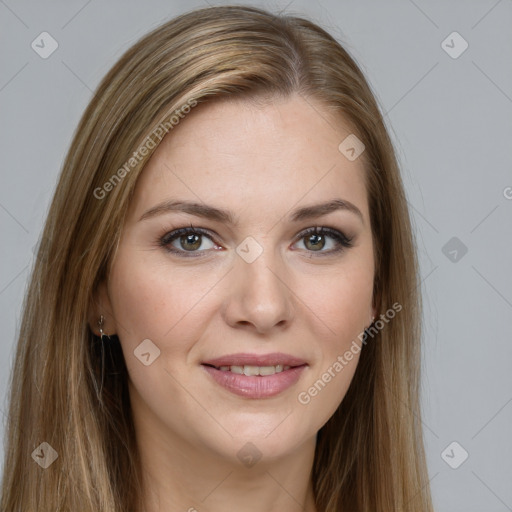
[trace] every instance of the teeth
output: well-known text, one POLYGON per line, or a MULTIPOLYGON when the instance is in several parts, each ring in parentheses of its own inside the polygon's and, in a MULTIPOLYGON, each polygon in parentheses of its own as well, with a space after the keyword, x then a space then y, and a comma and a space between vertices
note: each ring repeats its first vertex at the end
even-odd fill
POLYGON ((276 373, 276 367, 270 366, 266 366, 268 367, 260 367, 258 368, 259 372, 259 375, 266 376, 268 375, 272 375, 276 373))
POLYGON ((247 376, 254 376, 259 375, 259 367, 255 366, 253 366, 245 365, 243 368, 243 373, 247 376))
POLYGON ((234 366, 222 366, 218 369, 222 371, 230 371, 237 374, 249 376, 267 376, 284 371, 290 369, 290 366, 285 365, 265 366, 260 367, 251 365, 238 366, 232 365, 234 366))

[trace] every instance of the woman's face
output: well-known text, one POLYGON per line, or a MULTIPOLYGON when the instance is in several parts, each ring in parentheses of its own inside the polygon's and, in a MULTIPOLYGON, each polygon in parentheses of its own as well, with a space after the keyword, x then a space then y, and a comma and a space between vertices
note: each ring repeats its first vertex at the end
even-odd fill
POLYGON ((104 332, 119 334, 130 378, 130 394, 136 426, 178 444, 236 461, 248 450, 249 456, 277 458, 314 441, 316 434, 341 403, 354 373, 360 355, 353 342, 371 321, 374 266, 370 220, 361 159, 349 160, 337 148, 351 131, 328 115, 320 104, 297 96, 258 104, 246 100, 224 101, 197 106, 162 141, 139 178, 107 286, 99 298, 108 316, 104 332))

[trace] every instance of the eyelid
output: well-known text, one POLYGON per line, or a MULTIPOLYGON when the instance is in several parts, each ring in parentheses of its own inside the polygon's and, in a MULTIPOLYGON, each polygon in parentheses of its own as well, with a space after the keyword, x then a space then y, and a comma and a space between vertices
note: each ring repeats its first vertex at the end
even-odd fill
POLYGON ((353 236, 351 237, 339 229, 325 225, 322 226, 310 227, 303 230, 299 233, 296 238, 300 239, 309 234, 323 234, 328 235, 332 237, 337 237, 341 238, 347 242, 351 242, 354 238, 353 236))

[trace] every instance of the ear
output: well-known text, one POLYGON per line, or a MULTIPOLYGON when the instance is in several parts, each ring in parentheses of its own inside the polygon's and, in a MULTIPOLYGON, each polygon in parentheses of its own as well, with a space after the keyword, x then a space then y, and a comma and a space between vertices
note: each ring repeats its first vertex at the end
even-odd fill
POLYGON ((105 335, 111 335, 117 332, 116 324, 114 318, 111 304, 106 283, 103 280, 98 286, 94 292, 89 309, 88 321, 91 331, 98 336, 100 336, 99 327, 100 318, 103 316, 103 323, 102 330, 105 335))

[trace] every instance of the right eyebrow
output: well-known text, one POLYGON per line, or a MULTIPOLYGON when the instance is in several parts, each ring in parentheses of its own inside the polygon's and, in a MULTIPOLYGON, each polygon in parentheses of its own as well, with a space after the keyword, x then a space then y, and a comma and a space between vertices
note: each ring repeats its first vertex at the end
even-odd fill
POLYGON ((162 202, 146 211, 140 218, 139 221, 141 221, 155 216, 173 211, 183 212, 217 221, 235 225, 239 224, 231 212, 201 203, 186 201, 176 201, 170 200, 162 202))

